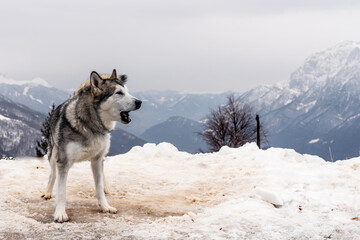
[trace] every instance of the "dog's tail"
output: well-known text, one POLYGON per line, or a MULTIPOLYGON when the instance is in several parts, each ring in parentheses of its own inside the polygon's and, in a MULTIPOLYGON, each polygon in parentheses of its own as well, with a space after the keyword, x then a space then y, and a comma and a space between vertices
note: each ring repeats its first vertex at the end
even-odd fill
POLYGON ((42 134, 42 137, 40 141, 37 141, 36 148, 35 147, 36 152, 36 156, 40 158, 40 157, 44 157, 48 152, 48 151, 52 149, 50 140, 51 128, 51 119, 55 111, 55 106, 53 103, 52 107, 51 111, 50 111, 42 124, 42 128, 40 130, 42 134))

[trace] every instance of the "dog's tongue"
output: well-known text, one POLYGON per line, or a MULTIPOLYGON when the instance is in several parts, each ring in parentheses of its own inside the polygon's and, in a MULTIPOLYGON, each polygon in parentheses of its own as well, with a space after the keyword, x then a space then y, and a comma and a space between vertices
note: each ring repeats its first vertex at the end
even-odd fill
POLYGON ((121 118, 123 122, 128 123, 131 121, 130 117, 129 116, 129 112, 125 111, 124 111, 120 113, 121 118))

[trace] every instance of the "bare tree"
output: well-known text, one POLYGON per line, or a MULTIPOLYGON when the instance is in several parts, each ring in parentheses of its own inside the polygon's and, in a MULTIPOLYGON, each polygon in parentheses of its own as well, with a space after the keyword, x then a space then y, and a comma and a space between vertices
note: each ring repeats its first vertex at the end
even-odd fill
POLYGON ((226 118, 226 112, 223 106, 219 106, 217 110, 212 110, 210 114, 204 125, 204 129, 203 132, 199 133, 203 138, 209 147, 211 151, 215 151, 219 150, 222 146, 226 145, 229 141, 228 128, 228 121, 226 118))
POLYGON ((230 95, 227 100, 227 104, 218 106, 217 110, 212 110, 204 124, 204 129, 200 134, 208 145, 210 151, 218 151, 224 145, 235 148, 243 145, 248 142, 256 141, 256 133, 257 133, 255 116, 251 107, 244 103, 235 99, 234 95, 230 95))

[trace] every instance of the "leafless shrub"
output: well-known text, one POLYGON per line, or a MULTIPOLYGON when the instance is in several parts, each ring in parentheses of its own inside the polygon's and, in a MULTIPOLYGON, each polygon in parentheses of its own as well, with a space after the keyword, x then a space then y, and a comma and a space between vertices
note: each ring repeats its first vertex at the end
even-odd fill
MULTIPOLYGON (((210 151, 218 151, 224 145, 235 148, 239 147, 248 142, 256 141, 256 125, 255 114, 250 106, 240 101, 235 99, 234 95, 230 95, 227 100, 227 104, 218 106, 217 109, 211 111, 211 112, 204 124, 203 130, 200 134, 208 145, 210 151)), ((262 139, 266 138, 264 131, 262 131, 262 139)))

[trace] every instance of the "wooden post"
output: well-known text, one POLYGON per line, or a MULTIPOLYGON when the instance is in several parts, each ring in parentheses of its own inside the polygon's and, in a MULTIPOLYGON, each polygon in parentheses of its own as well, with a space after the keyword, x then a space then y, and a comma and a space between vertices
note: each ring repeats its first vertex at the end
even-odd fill
POLYGON ((333 158, 331 147, 329 144, 329 146, 330 160, 332 163, 334 161, 333 158))
POLYGON ((259 116, 257 113, 256 117, 257 125, 257 145, 259 148, 259 149, 261 148, 260 143, 261 139, 260 141, 260 123, 259 116))

